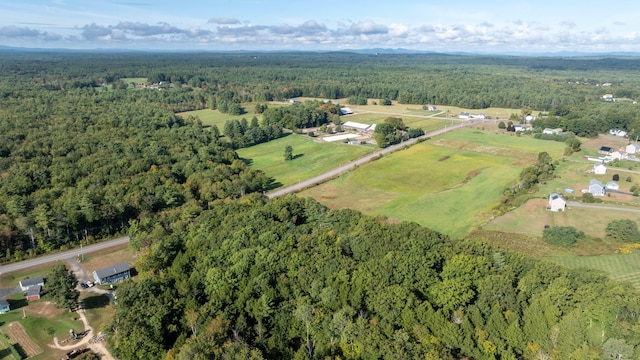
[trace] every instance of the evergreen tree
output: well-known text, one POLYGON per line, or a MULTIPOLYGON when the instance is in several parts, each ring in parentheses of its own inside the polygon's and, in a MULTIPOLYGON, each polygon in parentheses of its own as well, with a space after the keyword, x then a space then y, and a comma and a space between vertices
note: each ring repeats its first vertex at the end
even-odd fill
POLYGON ((61 308, 68 308, 70 311, 74 308, 78 301, 79 293, 76 288, 78 281, 73 272, 67 269, 66 265, 62 264, 58 264, 52 268, 47 279, 47 288, 56 307, 61 308))

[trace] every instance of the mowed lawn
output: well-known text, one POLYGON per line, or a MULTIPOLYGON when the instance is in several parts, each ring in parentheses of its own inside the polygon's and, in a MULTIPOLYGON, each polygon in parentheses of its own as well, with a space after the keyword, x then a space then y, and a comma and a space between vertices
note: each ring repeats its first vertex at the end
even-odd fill
MULTIPOLYGON (((350 115, 341 117, 341 121, 344 122, 350 121, 368 124, 378 124, 383 123, 386 118, 391 117, 400 117, 405 125, 411 128, 421 128, 426 132, 428 132, 440 129, 452 124, 452 121, 439 118, 426 118, 423 116, 415 116, 405 115, 401 116, 390 114, 367 113, 350 115)), ((453 123, 457 125, 457 122, 453 123)))
POLYGON ((365 165, 335 180, 311 189, 306 190, 299 195, 313 197, 331 208, 351 208, 373 215, 382 215, 402 221, 412 221, 460 239, 476 226, 484 222, 490 214, 491 208, 497 204, 504 189, 513 183, 521 170, 513 158, 474 151, 466 151, 423 142, 365 165))
POLYGON ((640 289, 640 252, 628 254, 616 254, 593 256, 582 256, 560 257, 548 258, 548 260, 563 266, 571 268, 587 268, 601 270, 608 274, 611 279, 622 281, 628 281, 636 287, 640 289))
POLYGON ((324 142, 293 134, 291 134, 282 138, 247 148, 237 150, 240 157, 250 161, 253 168, 260 170, 273 179, 280 186, 286 186, 318 175, 347 162, 358 158, 374 150, 373 147, 324 142), (295 159, 289 161, 284 161, 284 150, 287 145, 292 146, 295 159))

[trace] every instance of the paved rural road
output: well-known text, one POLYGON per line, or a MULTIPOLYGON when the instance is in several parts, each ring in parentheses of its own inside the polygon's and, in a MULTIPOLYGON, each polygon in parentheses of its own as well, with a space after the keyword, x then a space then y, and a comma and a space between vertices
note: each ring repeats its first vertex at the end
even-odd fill
POLYGON ((407 140, 399 144, 393 145, 370 154, 341 166, 335 168, 315 177, 305 180, 289 186, 277 189, 267 194, 267 198, 272 198, 282 196, 293 192, 297 192, 309 187, 325 182, 368 162, 378 159, 382 156, 399 150, 407 146, 415 144, 418 140, 436 136, 471 125, 476 125, 482 121, 468 122, 462 123, 431 132, 420 137, 407 140))
MULTIPOLYGON (((80 248, 70 250, 27 260, 2 266, 0 266, 0 274, 3 274, 31 267, 58 261, 67 259, 78 256, 80 253, 80 248)), ((107 241, 82 247, 82 253, 89 253, 128 243, 130 239, 126 236, 107 241)))
POLYGON ((640 213, 640 209, 636 209, 619 207, 605 206, 593 205, 589 205, 577 202, 571 201, 573 202, 568 202, 567 205, 571 207, 577 207, 595 209, 607 210, 631 212, 640 213))

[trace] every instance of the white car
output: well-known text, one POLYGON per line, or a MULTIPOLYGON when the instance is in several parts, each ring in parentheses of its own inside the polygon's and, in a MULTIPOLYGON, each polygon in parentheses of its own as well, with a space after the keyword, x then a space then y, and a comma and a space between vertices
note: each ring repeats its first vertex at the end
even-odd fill
POLYGON ((88 281, 87 284, 88 287, 93 287, 95 285, 94 282, 90 281, 88 281))

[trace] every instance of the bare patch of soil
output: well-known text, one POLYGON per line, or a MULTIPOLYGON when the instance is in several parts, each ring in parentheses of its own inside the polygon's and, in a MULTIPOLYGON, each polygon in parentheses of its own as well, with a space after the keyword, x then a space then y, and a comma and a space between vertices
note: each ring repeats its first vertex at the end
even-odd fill
POLYGON ((46 301, 38 301, 29 303, 29 306, 25 308, 25 312, 34 316, 48 318, 52 318, 66 311, 66 309, 60 309, 56 308, 52 302, 46 301))
POLYGON ((617 149, 624 148, 628 143, 628 139, 623 138, 615 136, 605 135, 599 135, 599 138, 593 139, 585 140, 582 145, 583 148, 596 149, 596 151, 599 147, 604 146, 612 147, 615 150, 619 150, 617 149))

